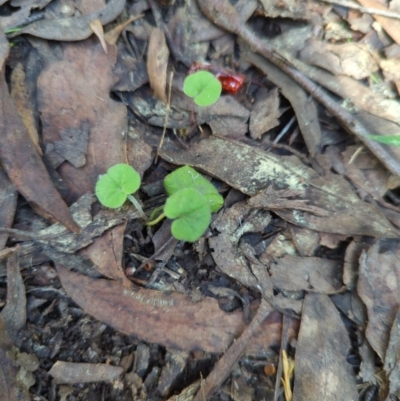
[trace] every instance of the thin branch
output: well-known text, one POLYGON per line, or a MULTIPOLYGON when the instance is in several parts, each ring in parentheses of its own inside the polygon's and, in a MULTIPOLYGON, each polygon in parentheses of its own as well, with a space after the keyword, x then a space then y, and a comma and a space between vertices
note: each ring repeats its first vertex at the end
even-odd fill
POLYGON ((170 111, 170 107, 171 97, 172 87, 173 75, 174 75, 173 71, 170 73, 169 88, 167 104, 163 130, 161 138, 158 146, 156 160, 155 160, 156 162, 158 157, 161 149, 162 148, 166 132, 169 117, 170 111))

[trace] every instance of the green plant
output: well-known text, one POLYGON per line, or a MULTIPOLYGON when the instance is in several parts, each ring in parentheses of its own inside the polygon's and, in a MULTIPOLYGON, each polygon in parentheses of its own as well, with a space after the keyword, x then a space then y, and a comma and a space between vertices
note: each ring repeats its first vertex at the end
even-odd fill
POLYGON ((194 73, 189 75, 185 78, 183 90, 186 95, 194 99, 195 103, 200 106, 208 106, 216 102, 219 98, 221 94, 222 88, 221 82, 211 73, 207 71, 198 71, 194 73))
POLYGON ((204 177, 190 166, 183 166, 168 175, 164 180, 164 184, 166 191, 169 196, 164 207, 164 213, 166 217, 175 220, 172 224, 171 229, 173 236, 178 239, 193 242, 197 240, 203 235, 210 223, 211 219, 211 214, 218 211, 223 206, 223 199, 214 186, 204 177))
POLYGON ((383 135, 385 136, 379 135, 369 135, 368 137, 371 139, 375 140, 384 144, 396 146, 400 146, 400 135, 383 135))
MULTIPOLYGON (((164 180, 164 184, 168 197, 161 214, 146 225, 154 225, 166 217, 173 220, 171 230, 174 237, 179 240, 193 242, 199 239, 207 229, 211 221, 211 214, 218 211, 223 206, 223 198, 209 181, 190 166, 183 166, 168 175, 164 180)), ((140 187, 140 176, 133 168, 125 164, 117 164, 109 169, 106 174, 101 176, 96 185, 96 194, 100 202, 105 206, 112 208, 119 208, 129 198, 140 211, 146 217, 137 201, 130 194, 134 193, 140 187)))
POLYGON ((140 176, 135 169, 128 165, 121 163, 122 164, 117 164, 109 168, 106 174, 102 175, 96 183, 95 192, 97 197, 102 205, 111 208, 118 208, 122 206, 128 198, 139 212, 143 218, 147 218, 139 203, 132 195, 134 193, 139 189, 141 182, 140 176))

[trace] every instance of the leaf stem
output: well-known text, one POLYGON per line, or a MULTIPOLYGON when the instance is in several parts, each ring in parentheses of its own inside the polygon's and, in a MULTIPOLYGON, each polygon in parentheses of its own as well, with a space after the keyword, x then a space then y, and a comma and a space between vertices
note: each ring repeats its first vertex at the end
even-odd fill
POLYGON ((127 195, 127 197, 130 201, 135 207, 143 219, 147 219, 147 215, 144 212, 141 206, 137 200, 131 195, 127 195))
POLYGON ((151 226, 155 225, 159 222, 164 218, 167 216, 163 213, 161 213, 157 218, 151 221, 146 223, 147 226, 151 226))

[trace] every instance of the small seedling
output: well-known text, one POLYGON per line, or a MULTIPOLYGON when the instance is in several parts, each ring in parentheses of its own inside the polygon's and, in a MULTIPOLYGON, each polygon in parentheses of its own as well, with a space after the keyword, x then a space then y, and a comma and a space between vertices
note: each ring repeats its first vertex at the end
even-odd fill
POLYGON ((207 106, 211 105, 216 102, 219 98, 221 94, 222 88, 221 82, 211 73, 207 71, 198 71, 194 73, 189 75, 185 78, 183 90, 186 95, 194 99, 195 103, 200 106, 207 106))
MULTIPOLYGON (((211 214, 218 211, 223 205, 223 198, 209 181, 190 166, 182 166, 167 176, 164 181, 166 191, 169 196, 163 208, 163 212, 155 219, 147 223, 148 226, 155 225, 165 217, 174 220, 171 227, 172 234, 176 239, 191 242, 198 240, 208 228, 211 220, 211 214)), ((140 187, 140 176, 131 166, 124 164, 117 164, 109 169, 105 175, 101 176, 96 185, 96 194, 99 200, 105 207, 118 208, 129 198, 145 219, 146 217, 137 201, 132 195, 140 187)))
POLYGON ((102 205, 111 208, 118 208, 123 205, 127 198, 131 201, 143 218, 147 218, 139 203, 132 195, 134 193, 139 189, 141 181, 140 176, 135 169, 126 164, 116 164, 108 169, 107 173, 101 176, 97 182, 95 189, 96 195, 102 205))
POLYGON ((177 169, 165 177, 164 182, 164 186, 168 195, 172 196, 177 192, 185 188, 193 188, 199 192, 203 196, 212 212, 216 212, 223 206, 223 198, 218 192, 214 185, 213 185, 204 177, 190 166, 184 166, 177 169))
POLYGON ((171 228, 173 236, 178 239, 185 240, 191 242, 198 240, 204 233, 209 225, 211 220, 211 214, 218 211, 223 205, 223 199, 214 186, 204 177, 190 166, 184 166, 169 174, 164 180, 164 186, 169 197, 164 208, 164 214, 171 219, 176 219, 173 223, 171 228))
POLYGON ((164 213, 166 217, 174 220, 171 227, 171 231, 174 237, 179 240, 183 240, 193 242, 199 239, 207 229, 211 221, 211 210, 205 198, 199 194, 197 190, 189 187, 176 192, 168 198, 164 207, 164 213))
POLYGON ((384 144, 396 146, 400 146, 400 135, 383 135, 385 136, 377 135, 369 135, 369 138, 375 140, 384 144))

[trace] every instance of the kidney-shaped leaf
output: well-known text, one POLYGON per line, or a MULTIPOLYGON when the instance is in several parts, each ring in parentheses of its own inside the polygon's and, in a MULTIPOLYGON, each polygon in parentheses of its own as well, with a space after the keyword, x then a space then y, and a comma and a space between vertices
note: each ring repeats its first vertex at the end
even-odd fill
POLYGON ((207 71, 198 71, 186 77, 184 84, 183 90, 186 95, 194 99, 195 103, 200 106, 208 106, 214 103, 219 99, 222 90, 222 86, 218 79, 211 73, 207 71))
POLYGON ((216 212, 223 206, 223 197, 219 194, 217 190, 209 181, 190 166, 184 166, 177 169, 166 177, 164 181, 164 185, 167 192, 170 196, 185 188, 193 188, 200 192, 208 204, 212 212, 216 212))
POLYGON ((195 188, 186 188, 175 193, 168 198, 164 208, 164 212, 167 217, 176 220, 172 223, 171 230, 174 237, 179 240, 183 240, 193 242, 199 239, 205 232, 211 221, 211 211, 206 201, 200 193, 195 188))
POLYGON ((137 191, 140 186, 140 175, 129 165, 121 163, 122 164, 117 164, 109 168, 106 174, 102 175, 98 181, 95 189, 96 195, 101 203, 105 206, 111 208, 117 208, 123 205, 127 198, 127 196, 137 191))

